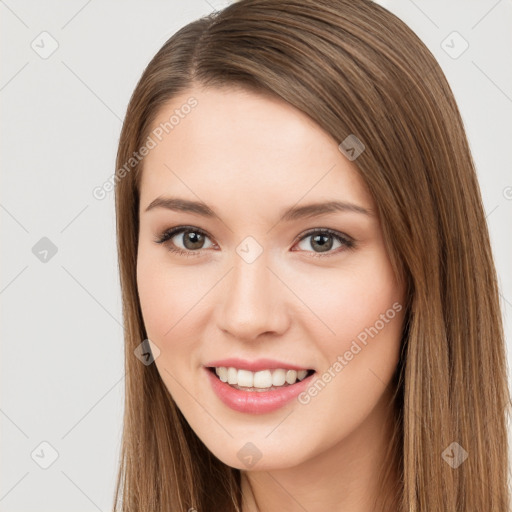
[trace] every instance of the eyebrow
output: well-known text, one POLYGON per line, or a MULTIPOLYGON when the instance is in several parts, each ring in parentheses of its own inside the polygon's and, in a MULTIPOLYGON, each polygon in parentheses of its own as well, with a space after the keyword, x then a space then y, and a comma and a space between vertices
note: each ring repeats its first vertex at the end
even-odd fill
MULTIPOLYGON (((335 212, 352 212, 371 216, 375 215, 372 210, 349 202, 333 200, 334 201, 321 202, 313 203, 301 206, 293 206, 285 210, 282 214, 280 221, 288 222, 303 218, 309 218, 335 212)), ((192 213, 206 217, 218 217, 214 211, 209 206, 202 202, 193 201, 181 198, 169 197, 158 197, 150 203, 145 212, 158 208, 163 208, 174 211, 187 212, 192 213)))

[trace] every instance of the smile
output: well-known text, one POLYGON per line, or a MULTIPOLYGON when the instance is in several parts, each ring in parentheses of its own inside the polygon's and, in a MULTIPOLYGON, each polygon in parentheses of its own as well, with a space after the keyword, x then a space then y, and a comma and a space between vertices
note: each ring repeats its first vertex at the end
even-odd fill
POLYGON ((308 387, 315 372, 314 370, 299 370, 278 368, 262 370, 254 372, 233 367, 204 367, 212 389, 223 404, 238 412, 253 414, 262 414, 272 412, 286 405, 308 387))
POLYGON ((248 391, 265 391, 295 384, 298 381, 302 381, 310 373, 314 370, 301 370, 297 371, 292 369, 266 369, 261 371, 253 372, 248 370, 231 367, 215 367, 214 371, 221 381, 227 383, 237 389, 248 391))

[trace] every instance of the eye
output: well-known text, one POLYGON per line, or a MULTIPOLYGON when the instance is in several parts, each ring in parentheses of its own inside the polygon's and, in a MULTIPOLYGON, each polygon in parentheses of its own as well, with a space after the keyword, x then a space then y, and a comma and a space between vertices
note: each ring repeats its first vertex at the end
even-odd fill
POLYGON ((205 232, 192 226, 179 226, 165 231, 154 241, 157 243, 166 245, 169 251, 186 256, 195 256, 199 255, 201 250, 209 247, 210 246, 204 247, 205 238, 209 238, 205 232), (171 240, 175 238, 180 241, 179 235, 183 235, 182 234, 186 235, 181 238, 182 247, 178 246, 171 240))
POLYGON ((311 237, 311 242, 304 244, 320 251, 312 256, 316 257, 330 256, 336 254, 344 250, 354 248, 355 244, 353 239, 339 232, 326 228, 323 229, 315 228, 316 229, 310 230, 300 237, 299 242, 301 243, 311 237), (333 239, 339 242, 341 250, 335 251, 330 251, 333 247, 333 239))
MULTIPOLYGON (((155 241, 156 243, 166 245, 169 251, 184 256, 199 256, 202 250, 213 246, 214 244, 205 247, 205 240, 210 238, 208 234, 202 230, 193 226, 177 226, 163 232, 155 241), (186 235, 181 237, 182 248, 173 241, 173 237, 180 241, 179 235, 186 235)), ((310 251, 303 247, 299 248, 308 252, 314 252, 313 257, 320 257, 329 256, 354 247, 355 243, 353 239, 342 233, 326 228, 321 229, 315 228, 307 232, 299 237, 299 244, 304 242, 306 239, 311 238, 310 244, 303 244, 318 250, 310 251), (340 250, 332 251, 334 241, 338 241, 340 250)))

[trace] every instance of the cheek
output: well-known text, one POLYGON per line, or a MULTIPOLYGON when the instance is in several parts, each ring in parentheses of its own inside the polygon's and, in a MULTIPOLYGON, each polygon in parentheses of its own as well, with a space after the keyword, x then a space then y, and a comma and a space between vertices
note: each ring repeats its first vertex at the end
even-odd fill
POLYGON ((319 288, 309 296, 314 302, 308 303, 322 321, 316 320, 309 324, 313 339, 317 340, 317 347, 323 356, 318 378, 299 399, 313 423, 325 425, 322 444, 323 448, 328 447, 330 441, 338 439, 357 429, 375 408, 395 372, 399 358, 404 315, 403 290, 398 287, 391 266, 381 260, 382 253, 376 252, 372 257, 332 274, 330 281, 323 281, 324 293, 319 293, 319 288))
POLYGON ((300 278, 304 283, 302 294, 307 297, 307 302, 314 315, 311 327, 314 332, 314 339, 326 341, 325 349, 329 352, 340 352, 340 350, 348 350, 352 340, 359 338, 363 341, 369 330, 375 335, 375 328, 379 331, 380 339, 397 337, 400 333, 403 292, 398 286, 390 265, 380 250, 363 259, 357 260, 351 266, 340 267, 339 271, 331 271, 323 278, 318 275, 314 282, 316 286, 311 286, 310 278, 300 278))
POLYGON ((191 286, 192 281, 186 279, 181 272, 172 271, 164 262, 140 253, 137 265, 137 283, 139 299, 145 326, 149 338, 162 342, 169 343, 175 333, 180 327, 180 319, 184 318, 187 312, 197 300, 196 294, 191 286))
POLYGON ((139 258, 137 268, 137 283, 139 299, 145 326, 149 339, 161 339, 164 333, 170 328, 171 312, 174 312, 177 304, 176 294, 172 292, 167 280, 158 267, 158 264, 153 264, 143 258, 139 258))
POLYGON ((165 368, 182 379, 199 364, 195 357, 200 347, 201 331, 206 322, 206 312, 207 302, 204 297, 212 286, 207 279, 203 281, 197 279, 198 271, 195 266, 177 268, 171 267, 165 259, 153 254, 140 253, 137 265, 137 282, 139 299, 147 335, 160 349, 160 356, 156 362, 157 366, 165 368))

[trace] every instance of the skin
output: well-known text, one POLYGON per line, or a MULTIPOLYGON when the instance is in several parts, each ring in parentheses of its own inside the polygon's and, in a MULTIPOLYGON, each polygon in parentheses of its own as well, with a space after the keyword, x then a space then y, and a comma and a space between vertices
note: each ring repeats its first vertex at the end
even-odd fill
POLYGON ((336 511, 369 512, 378 493, 379 471, 390 436, 391 422, 385 419, 391 391, 390 381, 398 363, 404 308, 395 314, 325 387, 305 405, 295 400, 275 412, 257 415, 237 412, 224 405, 212 391, 202 365, 212 360, 233 357, 246 359, 271 358, 314 369, 321 376, 367 327, 373 326, 394 303, 403 304, 405 290, 398 286, 388 257, 374 203, 355 167, 340 151, 337 142, 303 113, 283 101, 236 89, 202 89, 197 85, 162 107, 153 125, 164 122, 192 96, 199 102, 145 158, 140 194, 140 225, 137 270, 138 291, 148 338, 161 349, 155 363, 163 381, 188 422, 212 453, 227 465, 241 469, 245 511, 336 511), (370 215, 345 210, 288 222, 278 220, 286 207, 328 200, 348 201, 369 210, 370 215), (218 219, 160 208, 144 211, 155 198, 169 195, 207 203, 218 215, 218 219), (302 236, 310 228, 335 230, 356 240, 350 250, 333 236, 331 249, 325 254, 313 242, 314 235, 302 236), (154 242, 165 230, 183 224, 206 232, 203 245, 186 245, 185 233, 176 234, 166 245, 154 242), (248 235, 256 239, 264 252, 250 264, 238 255, 236 248, 248 235), (249 441, 263 454, 257 464, 248 469, 236 454, 249 441), (200 254, 189 257, 169 252, 172 241, 179 248, 200 254))

